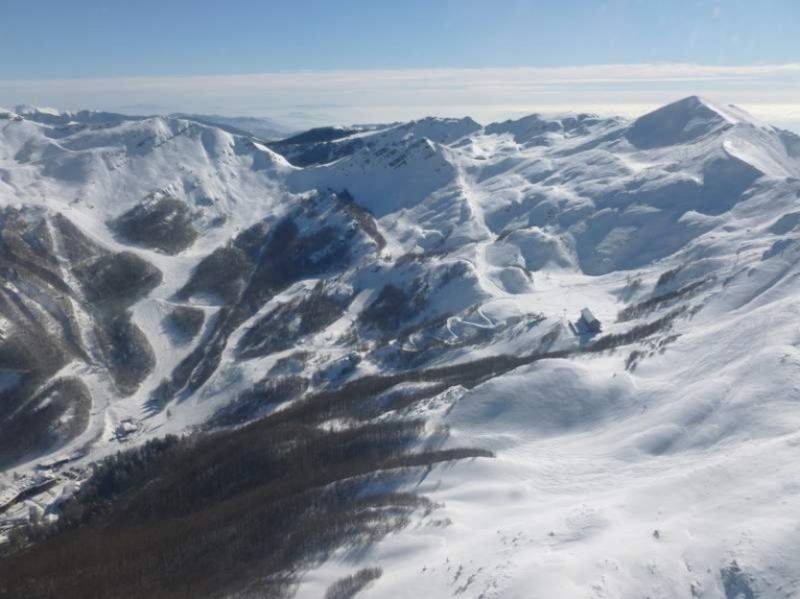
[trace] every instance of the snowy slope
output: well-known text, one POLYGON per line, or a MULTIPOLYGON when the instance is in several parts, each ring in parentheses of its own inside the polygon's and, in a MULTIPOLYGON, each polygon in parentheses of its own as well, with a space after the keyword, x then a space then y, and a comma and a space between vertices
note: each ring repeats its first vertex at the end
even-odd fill
MULTIPOLYGON (((328 142, 322 159, 301 169, 264 146, 213 127, 179 119, 84 120, 18 109, 0 122, 0 207, 24 208, 51 227, 60 213, 106 252, 130 251, 163 273, 163 280, 130 306, 131 319, 149 341, 156 363, 131 394, 115 391, 102 358, 74 358, 66 367, 84 378, 93 396, 87 430, 66 445, 26 458, 6 471, 26 473, 49 456, 84 447, 90 454, 77 465, 134 443, 233 414, 247 420, 279 407, 248 404, 248 391, 290 371, 311 392, 361 377, 464 364, 486 357, 544 355, 472 386, 455 382, 438 396, 383 417, 426 417, 429 428, 448 427, 447 445, 492 449, 498 457, 433 468, 408 485, 442 506, 370 548, 342 552, 304 575, 297 597, 321 597, 333 582, 363 567, 380 565, 384 573, 360 597, 710 597, 790 597, 800 584, 796 524, 799 513, 797 456, 800 286, 800 141, 737 110, 691 97, 629 122, 586 115, 536 116, 482 127, 470 120, 427 119, 402 125, 346 132, 328 142), (124 237, 113 224, 138 205, 154 205, 166 198, 184 203, 197 238, 172 254, 124 237), (177 305, 203 311, 202 329, 190 340, 175 334, 168 318, 177 305), (586 306, 601 320, 603 331, 594 335, 578 317, 586 306), (115 434, 124 422, 135 425, 132 435, 115 434), (325 305, 323 316, 308 306, 325 305)), ((50 251, 62 270, 89 355, 96 311, 72 273, 77 267, 57 242, 50 251)), ((23 288, 23 302, 42 302, 23 288)))

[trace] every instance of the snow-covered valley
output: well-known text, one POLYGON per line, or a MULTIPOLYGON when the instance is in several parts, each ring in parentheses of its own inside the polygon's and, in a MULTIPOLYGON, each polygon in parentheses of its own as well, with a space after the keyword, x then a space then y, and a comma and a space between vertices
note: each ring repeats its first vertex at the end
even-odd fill
POLYGON ((315 131, 270 143, 186 119, 25 110, 0 112, 0 534, 8 533, 37 506, 55 520, 60 502, 88 477, 92 462, 166 435, 240 427, 265 416, 305 414, 302 406, 372 381, 360 413, 331 410, 314 425, 332 431, 357 420, 376 423, 426 421, 415 449, 479 448, 495 455, 439 462, 408 472, 400 490, 429 498, 434 507, 413 511, 404 525, 367 544, 344 544, 298 571, 292 589, 298 598, 323 597, 336 581, 365 568, 380 567, 382 574, 363 588, 358 597, 772 598, 797 596, 800 588, 800 431, 800 137, 760 122, 739 109, 689 97, 632 121, 585 114, 531 117, 483 126, 470 119, 427 119, 398 125, 315 131))

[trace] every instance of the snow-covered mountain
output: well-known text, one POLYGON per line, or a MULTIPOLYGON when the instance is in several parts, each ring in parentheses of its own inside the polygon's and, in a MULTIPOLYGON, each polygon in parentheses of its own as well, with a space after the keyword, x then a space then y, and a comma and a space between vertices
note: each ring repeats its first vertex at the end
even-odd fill
POLYGON ((232 117, 220 115, 177 114, 169 115, 173 118, 183 118, 218 127, 236 134, 253 136, 262 140, 273 140, 285 138, 296 130, 286 126, 279 122, 265 117, 232 117))
MULTIPOLYGON (((428 119, 395 125, 317 130, 269 146, 196 120, 18 109, 0 114, 0 455, 7 521, 26 515, 31 502, 54 503, 92 461, 169 433, 233 426, 270 414, 301 414, 303 405, 332 391, 369 387, 368 402, 386 407, 358 417, 371 422, 427 420, 419 446, 484 448, 497 456, 420 469, 403 483, 440 507, 411 515, 410 524, 363 548, 340 548, 323 563, 305 569, 295 589, 298 597, 321 597, 338 579, 364 567, 381 566, 383 575, 361 591, 363 597, 790 597, 800 583, 797 539, 800 348, 800 138, 760 122, 740 110, 691 96, 632 121, 581 114, 531 117, 483 126, 469 119, 428 119), (16 501, 37 468, 52 472, 48 491, 16 501)), ((327 430, 347 425, 334 408, 318 425, 327 430)))

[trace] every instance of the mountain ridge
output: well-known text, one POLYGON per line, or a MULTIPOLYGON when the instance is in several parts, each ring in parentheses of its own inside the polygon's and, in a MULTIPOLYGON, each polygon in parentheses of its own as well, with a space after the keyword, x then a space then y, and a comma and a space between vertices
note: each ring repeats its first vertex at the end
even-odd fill
MULTIPOLYGON (((251 420, 268 427, 299 421, 331 432, 358 423, 428 421, 417 449, 478 447, 495 452, 495 460, 459 461, 410 475, 407 484, 443 506, 358 553, 345 549, 299 574, 297 597, 320 596, 355 565, 385 570, 363 596, 450 595, 462 588, 487 596, 521 597, 532 591, 614 597, 688 593, 730 599, 725 580, 738 579, 765 598, 800 575, 788 558, 792 542, 773 501, 780 477, 793 482, 798 351, 796 312, 800 162, 791 136, 734 110, 692 96, 631 121, 587 115, 535 116, 483 126, 470 119, 429 119, 268 144, 193 121, 159 116, 87 125, 10 119, 0 121, 0 203, 2 207, 0 395, 16 405, 0 415, 1 433, 10 434, 21 417, 57 440, 7 462, 0 484, 10 487, 55 457, 80 453, 68 466, 85 470, 89 462, 167 434, 199 428, 236 436, 251 420), (53 350, 51 362, 24 348, 26 334, 53 350), (594 332, 579 314, 587 306, 603 325, 594 332)), ((52 506, 66 484, 63 467, 55 469, 56 484, 37 500, 52 506)), ((800 514, 794 493, 780 491, 782 514, 800 514)), ((18 519, 28 504, 21 500, 6 513, 18 519)))

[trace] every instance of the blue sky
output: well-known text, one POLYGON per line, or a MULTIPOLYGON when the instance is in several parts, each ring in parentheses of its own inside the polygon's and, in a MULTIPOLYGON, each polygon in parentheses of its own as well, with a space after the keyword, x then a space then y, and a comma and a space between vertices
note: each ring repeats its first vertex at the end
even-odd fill
POLYGON ((479 0, 137 0, 1 0, 0 13, 0 79, 77 78, 142 75, 238 74, 293 70, 490 67, 528 67, 620 63, 671 62, 719 65, 776 64, 795 61, 800 47, 796 33, 800 18, 800 3, 795 0, 479 0))
POLYGON ((800 62, 797 28, 800 23, 800 3, 796 0, 351 0, 69 0, 0 0, 0 106, 27 103, 134 111, 190 110, 279 116, 299 112, 319 118, 371 120, 396 109, 399 119, 426 109, 467 109, 476 86, 483 92, 481 105, 497 107, 494 113, 511 115, 539 105, 580 109, 587 105, 645 107, 688 93, 707 93, 726 101, 778 106, 789 115, 800 85, 800 75, 780 71, 730 76, 699 74, 696 86, 686 83, 694 76, 684 69, 679 84, 661 72, 674 64, 733 69, 744 67, 773 67, 800 62), (577 75, 569 68, 589 65, 606 74, 610 65, 654 65, 652 69, 620 78, 618 68, 610 82, 586 84, 593 70, 577 75), (505 84, 523 76, 540 77, 549 83, 525 94, 504 95, 505 84), (430 95, 426 81, 460 72, 465 76, 453 83, 451 99, 443 88, 430 95), (396 79, 386 73, 406 73, 416 94, 399 104, 396 79), (371 106, 346 93, 367 86, 371 106), (319 88, 320 73, 341 73, 338 81, 326 76, 329 88, 319 88), (248 88, 238 95, 219 91, 226 81, 229 89, 248 88), (381 95, 374 82, 392 80, 381 95), (272 74, 255 87, 252 75, 272 74))

